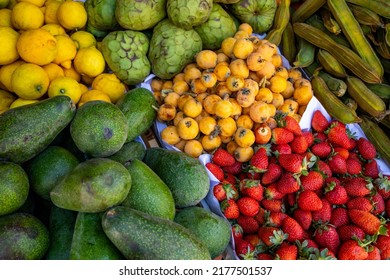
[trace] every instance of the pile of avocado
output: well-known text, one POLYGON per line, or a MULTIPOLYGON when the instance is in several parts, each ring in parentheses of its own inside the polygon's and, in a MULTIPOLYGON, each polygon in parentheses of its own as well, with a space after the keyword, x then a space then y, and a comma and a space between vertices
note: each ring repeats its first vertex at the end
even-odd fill
POLYGON ((183 153, 159 148, 146 148, 139 136, 149 129, 156 117, 155 100, 151 92, 143 88, 130 89, 116 104, 100 101, 91 101, 76 109, 68 96, 57 96, 33 104, 15 108, 0 115, 0 259, 108 260, 113 259, 211 259, 217 257, 226 249, 231 235, 229 223, 224 219, 199 206, 199 202, 206 196, 209 190, 209 180, 205 168, 198 160, 183 153))

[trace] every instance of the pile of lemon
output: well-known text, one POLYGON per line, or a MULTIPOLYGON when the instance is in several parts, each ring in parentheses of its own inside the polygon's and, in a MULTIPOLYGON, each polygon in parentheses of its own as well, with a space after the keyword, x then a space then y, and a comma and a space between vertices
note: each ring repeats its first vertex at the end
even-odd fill
POLYGON ((83 2, 58 0, 0 0, 0 113, 12 108, 37 102, 43 99, 59 95, 68 95, 78 107, 91 100, 102 100, 115 103, 125 92, 127 88, 115 75, 106 71, 106 64, 95 37, 85 30, 87 15, 83 2))

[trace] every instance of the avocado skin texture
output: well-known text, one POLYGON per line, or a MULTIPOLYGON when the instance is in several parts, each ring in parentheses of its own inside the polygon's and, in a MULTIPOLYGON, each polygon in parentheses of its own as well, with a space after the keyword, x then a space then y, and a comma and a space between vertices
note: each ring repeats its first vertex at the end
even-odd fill
POLYGON ((115 206, 104 213, 102 221, 103 230, 109 238, 127 259, 144 260, 210 260, 210 255, 206 245, 201 242, 194 234, 184 227, 170 220, 159 218, 131 208, 123 206, 115 206))
POLYGON ((142 211, 151 215, 171 220, 173 220, 175 213, 175 203, 171 192, 167 185, 162 181, 154 171, 143 162, 137 159, 136 159, 127 167, 132 179, 132 185, 128 195, 122 203, 123 206, 127 206, 142 211))
POLYGON ((156 110, 152 107, 157 107, 157 103, 152 93, 148 90, 144 88, 136 88, 129 91, 117 101, 116 106, 122 111, 125 116, 127 120, 128 130, 128 134, 126 142, 132 141, 138 136, 147 131, 151 126, 156 117, 156 110))
POLYGON ((26 173, 23 168, 19 165, 11 162, 0 162, 0 216, 4 215, 9 214, 17 210, 26 202, 29 192, 29 181, 26 173))
POLYGON ((47 147, 66 126, 70 123, 74 116, 76 109, 74 104, 68 96, 56 96, 35 103, 11 109, 0 115, 0 160, 6 160, 18 163, 24 163, 37 155, 47 147))
POLYGON ((105 158, 93 158, 79 164, 58 184, 54 188, 50 194, 51 200, 56 206, 70 210, 81 212, 95 213, 104 211, 110 207, 120 204, 126 197, 131 187, 131 176, 125 167, 121 164, 115 161, 105 158))
POLYGON ((142 160, 145 154, 146 150, 146 149, 142 143, 135 140, 134 140, 124 144, 120 150, 114 154, 106 158, 108 158, 114 160, 118 162, 119 162, 125 166, 128 166, 133 160, 137 159, 142 160))
POLYGON ((73 120, 70 125, 70 132, 71 136, 79 150, 91 157, 108 157, 120 150, 125 142, 128 134, 127 121, 121 110, 118 107, 111 103, 99 100, 90 101, 79 107, 73 120))
POLYGON ((147 150, 143 160, 167 185, 170 189, 173 195, 177 209, 196 205, 206 196, 209 190, 209 179, 205 167, 196 159, 182 152, 164 149, 159 147, 152 147, 147 150))
POLYGON ((70 253, 70 260, 119 260, 124 259, 123 255, 120 252, 108 238, 105 234, 102 227, 102 213, 85 213, 79 212, 77 215, 70 253))
POLYGON ((231 234, 230 226, 229 222, 225 219, 201 207, 194 206, 182 209, 178 211, 175 217, 174 221, 189 229, 192 232, 208 247, 210 254, 213 259, 222 254, 228 245, 230 240, 231 234))
POLYGON ((15 213, 0 217, 0 259, 9 260, 38 260, 43 258, 49 246, 49 234, 47 228, 39 219, 32 215, 27 213, 15 213))

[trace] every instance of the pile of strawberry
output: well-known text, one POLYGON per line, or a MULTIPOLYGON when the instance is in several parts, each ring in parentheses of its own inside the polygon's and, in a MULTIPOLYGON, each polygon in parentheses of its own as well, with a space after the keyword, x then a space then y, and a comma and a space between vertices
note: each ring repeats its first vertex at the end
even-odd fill
POLYGON ((344 124, 336 120, 328 121, 320 111, 316 111, 313 115, 310 131, 302 131, 297 121, 290 116, 282 116, 272 130, 272 139, 268 144, 255 147, 255 153, 249 162, 241 163, 235 160, 234 156, 221 147, 212 154, 211 161, 205 165, 220 182, 213 189, 214 196, 219 201, 222 212, 231 223, 236 254, 241 259, 351 259, 355 260, 374 259, 390 259, 390 176, 382 175, 375 159, 377 155, 374 145, 365 138, 355 138, 344 124))

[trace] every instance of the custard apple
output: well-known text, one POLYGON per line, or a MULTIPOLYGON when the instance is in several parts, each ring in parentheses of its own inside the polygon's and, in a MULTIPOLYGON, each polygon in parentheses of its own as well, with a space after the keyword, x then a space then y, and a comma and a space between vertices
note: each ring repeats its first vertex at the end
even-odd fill
POLYGON ((213 4, 213 0, 167 0, 167 14, 172 23, 179 27, 187 30, 193 27, 201 24, 207 21, 212 9, 213 4))

